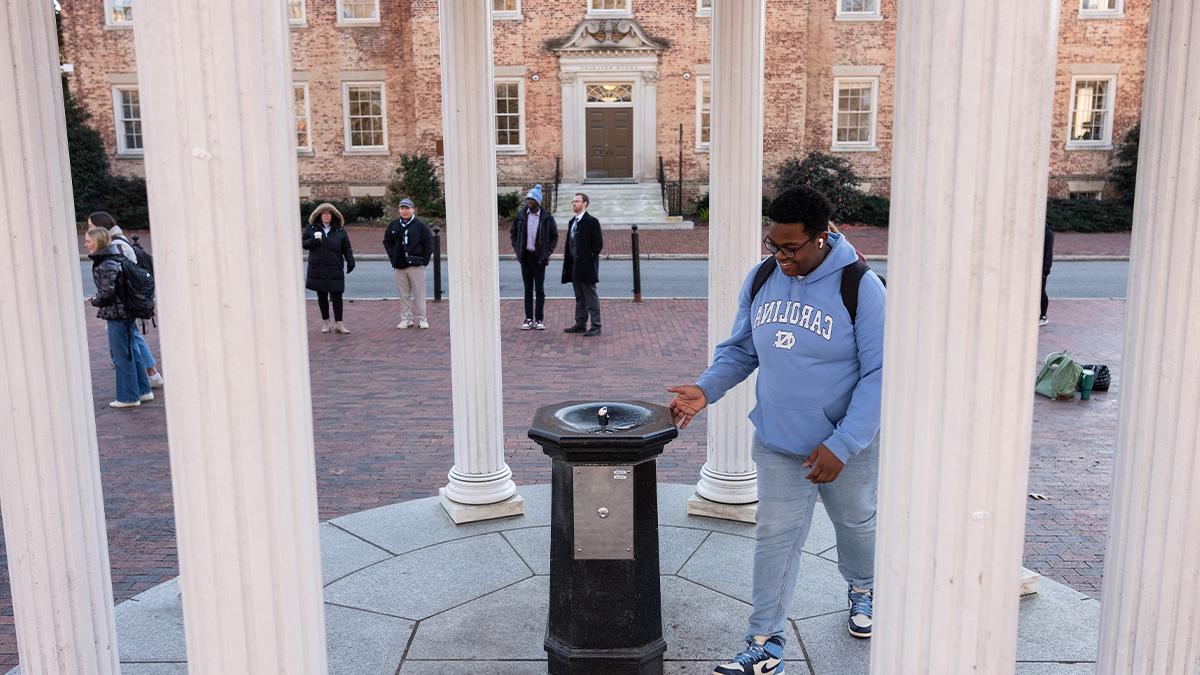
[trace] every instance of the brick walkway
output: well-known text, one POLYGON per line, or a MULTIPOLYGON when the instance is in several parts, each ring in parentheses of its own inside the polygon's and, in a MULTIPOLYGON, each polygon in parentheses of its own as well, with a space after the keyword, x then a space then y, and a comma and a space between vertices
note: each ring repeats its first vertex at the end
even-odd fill
MULTIPOLYGON (((319 507, 322 520, 386 504, 436 494, 453 462, 448 334, 445 304, 430 304, 431 331, 396 331, 396 304, 369 300, 346 305, 351 336, 310 334, 319 507)), ((549 462, 525 434, 537 406, 571 398, 641 398, 665 403, 664 385, 692 381, 705 364, 705 303, 701 300, 605 303, 605 334, 598 340, 560 334, 573 309, 569 300, 547 302, 548 332, 518 331, 519 302, 502 301, 506 448, 517 485, 549 482, 549 462)), ((1057 403, 1038 398, 1034 410, 1034 448, 1029 491, 1046 495, 1047 501, 1028 501, 1025 565, 1090 595, 1099 595, 1118 395, 1096 395, 1090 403, 1057 403)), ((101 320, 88 318, 94 393, 115 600, 122 601, 177 574, 163 400, 127 412, 108 409, 114 388, 101 320)), ((1119 385, 1119 349, 1124 320, 1123 301, 1085 300, 1052 304, 1050 325, 1042 330, 1039 353, 1067 347, 1082 358, 1108 362, 1119 385)), ((703 415, 669 446, 658 465, 661 482, 693 483, 704 460, 705 420, 703 415)), ((6 559, 0 566, 0 669, 16 664, 17 657, 6 559)), ((317 325, 315 303, 309 303, 310 326, 317 325)), ((157 355, 158 331, 149 335, 157 355)), ((164 368, 169 388, 172 375, 168 363, 164 368)))
MULTIPOLYGON (((1128 256, 1130 249, 1130 233, 1087 233, 1066 232, 1056 234, 1055 256, 1128 256)), ((678 254, 707 255, 709 232, 707 225, 687 230, 640 230, 639 235, 639 247, 642 254, 678 254)), ((868 226, 843 226, 853 244, 866 255, 887 255, 888 229, 868 226)), ((383 231, 380 227, 352 225, 348 228, 356 254, 384 254, 382 243, 383 231)), ((605 252, 609 254, 628 255, 631 250, 631 237, 628 231, 605 231, 605 252)), ((511 254, 507 225, 498 228, 498 249, 501 254, 511 254)), ((131 232, 141 237, 140 243, 148 249, 152 248, 152 237, 149 231, 131 232)), ((80 232, 80 253, 84 251, 80 232)), ((442 250, 447 247, 443 237, 442 250)))

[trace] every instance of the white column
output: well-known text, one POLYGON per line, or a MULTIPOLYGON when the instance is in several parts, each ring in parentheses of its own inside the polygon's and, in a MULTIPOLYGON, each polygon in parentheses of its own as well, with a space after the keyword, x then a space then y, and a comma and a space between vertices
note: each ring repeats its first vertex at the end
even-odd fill
POLYGON ((229 2, 150 2, 139 4, 135 37, 151 219, 154 227, 158 301, 164 362, 169 365, 166 405, 186 641, 190 673, 326 673, 326 661, 306 323, 296 206, 298 197, 289 29, 283 3, 229 2))
POLYGON ((890 240, 876 564, 876 623, 871 670, 873 674, 1013 673, 1032 409, 1032 377, 1036 360, 1037 321, 1059 3, 1046 1, 1014 4, 907 0, 899 4, 890 240))
MULTIPOLYGON (((10 215, 0 225, 0 284, 9 291, 0 295, 0 315, 6 318, 0 337, 0 418, 0 497, 20 662, 25 673, 100 674, 119 673, 110 575, 84 314, 96 310, 84 304, 74 228, 75 219, 53 9, 51 3, 2 0, 0 8, 0 132, 0 210, 10 215)), ((96 363, 98 373, 112 381, 105 358, 96 363)))
POLYGON ((442 109, 445 162, 446 203, 451 285, 449 301, 454 438, 454 465, 449 474, 449 482, 440 492, 443 505, 457 524, 523 513, 523 499, 519 496, 504 457, 503 399, 499 323, 498 251, 494 223, 479 216, 495 211, 496 181, 491 5, 483 0, 439 0, 442 77, 442 109))
POLYGON ((1200 430, 1196 413, 1200 392, 1200 277, 1194 270, 1200 254, 1200 91, 1194 87, 1200 77, 1200 8, 1191 0, 1155 0, 1151 11, 1126 324, 1116 458, 1114 462, 1112 512, 1105 566, 1098 672, 1104 675, 1152 673, 1159 675, 1195 675, 1200 663, 1200 596, 1194 584, 1200 575, 1200 454, 1200 430))
MULTIPOLYGON (((708 352, 730 335, 742 284, 748 272, 760 259, 763 134, 763 87, 765 0, 717 1, 713 3, 711 148, 709 181, 712 222, 709 250, 721 254, 710 256, 708 286, 708 352)), ((754 431, 746 415, 754 404, 754 375, 707 409, 707 457, 695 495, 689 502, 688 513, 753 522, 757 503, 757 477, 750 450, 754 431)))

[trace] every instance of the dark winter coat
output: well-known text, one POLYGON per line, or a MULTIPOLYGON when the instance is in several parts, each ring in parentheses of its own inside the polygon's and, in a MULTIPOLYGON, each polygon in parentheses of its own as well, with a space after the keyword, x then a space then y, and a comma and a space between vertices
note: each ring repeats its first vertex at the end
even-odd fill
POLYGON ((120 287, 122 282, 122 261, 125 257, 117 245, 113 244, 88 256, 93 260, 92 272, 96 293, 89 301, 98 308, 97 317, 105 320, 130 320, 134 318, 127 311, 121 297, 120 287))
POLYGON ((1053 250, 1055 233, 1048 220, 1045 227, 1045 233, 1042 270, 1043 276, 1047 276, 1050 273, 1053 261, 1053 250))
POLYGON ((315 209, 309 218, 309 225, 305 228, 302 238, 302 245, 309 255, 306 277, 306 286, 309 290, 333 293, 343 293, 345 288, 343 266, 345 273, 351 272, 355 265, 350 239, 343 225, 343 218, 336 208, 329 204, 322 204, 315 209), (320 214, 329 211, 332 215, 329 232, 320 239, 315 237, 315 233, 322 230, 320 222, 320 214))
POLYGON ((390 222, 385 232, 383 243, 393 267, 397 269, 401 269, 416 265, 424 266, 428 265, 434 252, 432 234, 430 228, 421 219, 414 217, 407 226, 408 232, 407 248, 404 244, 404 233, 405 227, 402 220, 398 218, 390 222))
MULTIPOLYGON (((541 209, 538 230, 535 237, 535 253, 538 263, 543 266, 548 266, 551 254, 555 251, 559 237, 555 218, 545 209, 541 209)), ((521 260, 525 252, 528 233, 528 206, 522 206, 515 217, 510 228, 510 237, 512 249, 518 260, 521 260)))
POLYGON ((599 257, 603 247, 602 231, 599 221, 589 213, 585 213, 576 226, 576 256, 572 254, 570 242, 570 221, 566 230, 566 243, 564 247, 564 266, 561 280, 563 284, 569 283, 594 284, 598 283, 598 273, 599 257))

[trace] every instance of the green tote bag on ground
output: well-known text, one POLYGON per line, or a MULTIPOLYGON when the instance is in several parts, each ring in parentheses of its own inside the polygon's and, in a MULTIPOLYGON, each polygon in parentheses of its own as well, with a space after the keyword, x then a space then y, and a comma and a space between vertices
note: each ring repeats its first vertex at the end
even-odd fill
POLYGON ((1037 394, 1053 399, 1060 398, 1073 397, 1082 372, 1083 368, 1072 359, 1067 351, 1048 354, 1036 380, 1035 390, 1037 394))

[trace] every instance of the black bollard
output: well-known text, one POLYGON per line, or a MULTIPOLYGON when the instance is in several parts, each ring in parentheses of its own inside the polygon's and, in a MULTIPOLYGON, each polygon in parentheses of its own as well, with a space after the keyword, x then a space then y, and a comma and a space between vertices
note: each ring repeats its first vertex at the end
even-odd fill
POLYGON ((440 227, 435 225, 432 230, 434 255, 432 259, 434 276, 433 283, 434 302, 441 302, 442 298, 441 269, 440 227))
POLYGON ((549 675, 662 675, 666 644, 662 636, 662 620, 655 459, 678 433, 668 408, 638 401, 619 402, 567 402, 538 409, 529 434, 553 460, 549 611, 545 645, 549 675))
POLYGON ((638 226, 635 224, 631 226, 631 251, 633 278, 633 286, 634 302, 641 302, 640 254, 638 226))

